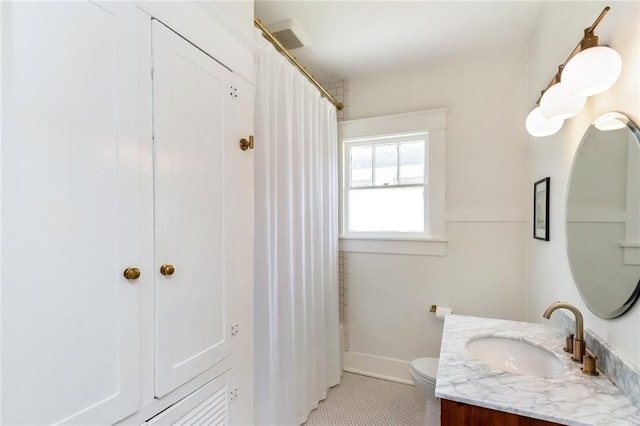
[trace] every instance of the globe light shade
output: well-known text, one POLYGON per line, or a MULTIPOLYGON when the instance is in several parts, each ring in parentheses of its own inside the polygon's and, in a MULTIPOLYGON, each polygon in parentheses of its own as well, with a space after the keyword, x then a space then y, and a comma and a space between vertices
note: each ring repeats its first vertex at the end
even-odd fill
POLYGON ((604 46, 595 46, 584 50, 572 57, 563 69, 561 76, 561 82, 569 95, 580 97, 586 97, 595 95, 603 92, 607 90, 613 85, 620 75, 622 67, 622 61, 620 56, 614 49, 604 46))
POLYGON ((542 114, 539 107, 537 107, 531 111, 527 117, 526 122, 526 129, 533 137, 542 137, 552 135, 558 132, 562 126, 564 121, 563 119, 549 119, 542 114))
POLYGON ((557 83, 545 91, 540 101, 540 110, 543 115, 549 119, 567 119, 576 116, 584 107, 586 103, 586 98, 582 97, 577 97, 569 95, 566 91, 563 83, 557 83))
POLYGON ((604 114, 597 118, 594 122, 594 126, 598 129, 602 131, 607 131, 621 129, 626 127, 629 120, 626 116, 620 113, 616 112, 610 112, 604 114))

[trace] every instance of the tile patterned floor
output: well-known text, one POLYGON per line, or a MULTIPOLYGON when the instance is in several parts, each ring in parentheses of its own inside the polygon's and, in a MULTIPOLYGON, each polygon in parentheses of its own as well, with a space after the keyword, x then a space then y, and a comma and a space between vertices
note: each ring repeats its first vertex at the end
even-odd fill
POLYGON ((412 386, 345 372, 343 372, 341 384, 329 390, 327 399, 321 402, 318 408, 311 413, 304 426, 423 426, 425 417, 425 399, 418 389, 412 386))

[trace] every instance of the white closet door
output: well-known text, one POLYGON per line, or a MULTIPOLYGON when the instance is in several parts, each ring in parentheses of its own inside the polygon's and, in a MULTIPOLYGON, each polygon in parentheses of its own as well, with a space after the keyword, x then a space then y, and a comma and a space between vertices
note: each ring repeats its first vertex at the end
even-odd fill
POLYGON ((152 23, 154 76, 153 83, 155 165, 154 172, 155 193, 156 293, 155 305, 156 331, 156 396, 161 397, 230 355, 232 351, 230 322, 234 283, 233 258, 236 254, 233 249, 234 226, 231 221, 233 210, 227 172, 235 167, 227 152, 239 143, 228 138, 226 125, 234 119, 225 115, 231 96, 231 88, 227 81, 231 72, 159 22, 152 23), (161 265, 172 265, 175 269, 174 275, 161 275, 161 265))
POLYGON ((139 281, 125 281, 122 270, 138 261, 137 214, 137 97, 136 6, 122 2, 7 2, 2 5, 3 80, 2 191, 2 424, 111 424, 137 411, 139 396, 139 281))

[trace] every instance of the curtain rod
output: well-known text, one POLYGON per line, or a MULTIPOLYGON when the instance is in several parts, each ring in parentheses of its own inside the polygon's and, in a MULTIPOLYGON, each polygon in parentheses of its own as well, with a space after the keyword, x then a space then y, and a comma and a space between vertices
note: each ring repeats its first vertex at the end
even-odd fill
POLYGON ((290 62, 295 66, 307 77, 309 81, 317 87, 320 91, 339 111, 343 109, 343 104, 335 99, 306 69, 282 44, 262 23, 258 18, 254 18, 254 25, 260 29, 267 40, 273 44, 276 49, 289 59, 290 62))

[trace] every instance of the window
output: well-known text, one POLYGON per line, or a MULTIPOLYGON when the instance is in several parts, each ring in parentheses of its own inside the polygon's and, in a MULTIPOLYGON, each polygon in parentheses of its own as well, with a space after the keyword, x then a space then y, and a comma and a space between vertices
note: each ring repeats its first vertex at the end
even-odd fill
POLYGON ((444 175, 446 120, 446 109, 434 110, 345 121, 339 123, 341 187, 340 249, 344 251, 425 255, 444 255, 447 241, 444 232, 444 175))
POLYGON ((428 225, 425 219, 427 213, 428 181, 427 177, 428 133, 416 133, 414 134, 384 136, 344 141, 344 153, 345 187, 344 191, 345 215, 345 230, 347 234, 365 232, 426 234, 428 225))

